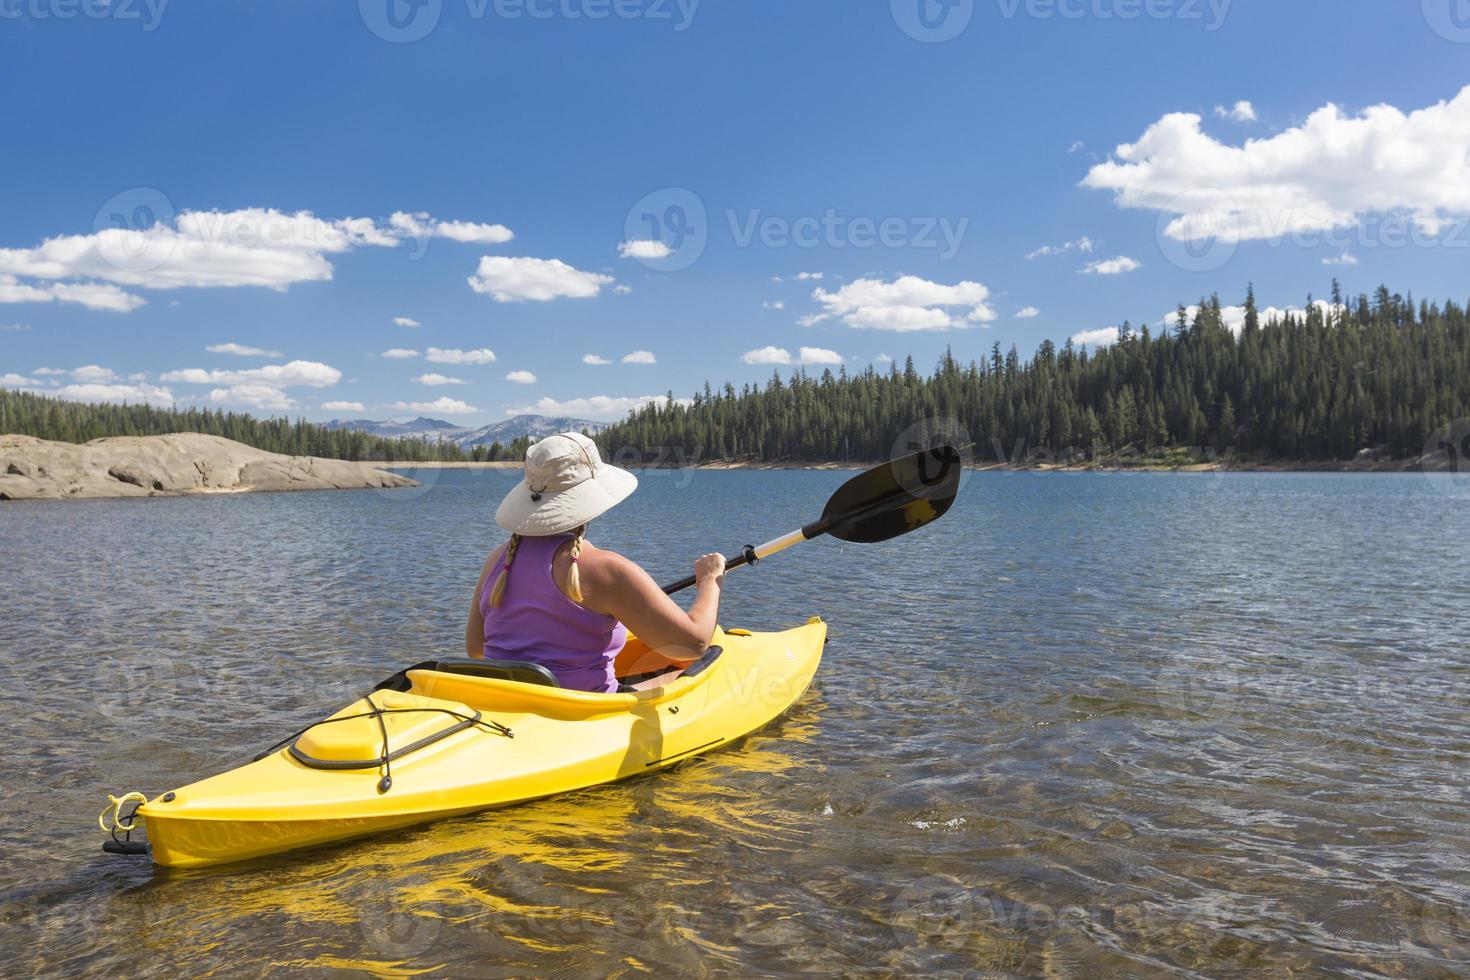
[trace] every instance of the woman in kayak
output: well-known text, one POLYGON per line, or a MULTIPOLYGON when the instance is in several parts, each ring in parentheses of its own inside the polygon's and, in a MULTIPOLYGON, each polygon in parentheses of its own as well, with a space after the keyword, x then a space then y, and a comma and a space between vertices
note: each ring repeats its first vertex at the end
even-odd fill
POLYGON ((586 537, 588 523, 629 496, 638 484, 633 474, 603 462, 594 442, 579 433, 564 433, 535 442, 526 453, 525 478, 502 501, 494 518, 512 537, 488 557, 477 584, 466 628, 466 649, 469 657, 532 662, 548 668, 564 688, 605 694, 620 690, 613 665, 630 629, 653 650, 676 662, 691 662, 703 654, 715 631, 725 569, 724 557, 710 553, 696 560, 697 596, 688 613, 678 606, 639 565, 615 552, 597 548, 586 537))

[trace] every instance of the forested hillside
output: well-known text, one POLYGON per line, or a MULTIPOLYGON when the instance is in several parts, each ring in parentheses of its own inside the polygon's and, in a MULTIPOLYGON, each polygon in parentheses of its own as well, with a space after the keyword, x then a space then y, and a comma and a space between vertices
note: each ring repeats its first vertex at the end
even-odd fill
POLYGON ((410 461, 459 460, 468 458, 456 445, 417 438, 386 439, 348 430, 331 431, 314 424, 281 418, 263 420, 245 414, 190 408, 161 409, 145 405, 90 404, 70 402, 0 388, 0 434, 23 434, 56 441, 83 442, 106 436, 136 436, 191 432, 220 436, 271 452, 365 461, 410 461))
MULTIPOLYGON (((687 403, 673 399, 647 406, 596 436, 606 455, 622 463, 720 460, 782 462, 886 459, 915 424, 964 431, 980 459, 1019 459, 1036 451, 1090 457, 1127 451, 1152 455, 1206 447, 1248 458, 1281 461, 1345 460, 1368 448, 1402 459, 1419 455, 1436 428, 1470 416, 1470 319, 1462 305, 1418 304, 1381 288, 1375 296, 1308 306, 1306 313, 1264 323, 1248 293, 1242 329, 1230 331, 1218 296, 1158 333, 1122 325, 1118 343, 1095 351, 1045 341, 1028 361, 994 343, 982 356, 967 359, 947 354, 927 377, 909 361, 880 372, 775 375, 763 386, 706 388, 687 403)), ((350 430, 194 408, 159 409, 143 405, 80 404, 0 388, 0 431, 78 443, 99 437, 192 431, 218 435, 269 451, 371 461, 521 459, 528 440, 465 451, 451 443, 415 438, 384 438, 350 430)))
POLYGON ((904 432, 924 420, 953 420, 969 435, 979 459, 1016 458, 1040 448, 1055 454, 1111 455, 1123 450, 1156 454, 1187 447, 1208 447, 1255 459, 1310 461, 1351 459, 1363 448, 1381 449, 1397 459, 1418 456, 1437 427, 1470 415, 1470 324, 1463 306, 1420 304, 1383 290, 1344 305, 1335 288, 1332 304, 1308 304, 1307 313, 1263 323, 1252 294, 1246 299, 1244 324, 1238 335, 1227 327, 1219 297, 1202 303, 1192 320, 1182 307, 1175 323, 1158 333, 1122 326, 1118 343, 1095 351, 1045 342, 1028 362, 994 344, 986 354, 966 361, 947 354, 927 378, 908 363, 890 370, 773 376, 764 387, 705 389, 688 404, 669 401, 650 405, 598 436, 606 451, 624 460, 684 458, 775 461, 868 460, 887 458, 904 432))

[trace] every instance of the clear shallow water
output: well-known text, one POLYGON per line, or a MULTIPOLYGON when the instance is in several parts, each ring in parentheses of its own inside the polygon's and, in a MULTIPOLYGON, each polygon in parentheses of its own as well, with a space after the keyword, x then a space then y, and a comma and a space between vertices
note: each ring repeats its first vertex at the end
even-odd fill
MULTIPOLYGON (((161 791, 236 764, 409 662, 456 652, 477 570, 497 538, 490 514, 515 475, 501 471, 424 471, 425 489, 0 505, 0 710, 8 735, 0 770, 8 847, 0 862, 0 969, 7 973, 253 975, 283 969, 502 976, 683 971, 714 975, 830 970, 874 975, 954 971, 1057 976, 1274 975, 1328 971, 1366 976, 1457 976, 1470 969, 1470 631, 1464 626, 1470 508, 1416 476, 974 474, 946 520, 907 538, 867 548, 820 541, 731 576, 725 623, 777 629, 821 613, 833 629, 819 683, 783 720, 739 745, 654 777, 392 835, 219 870, 177 874, 102 854, 94 819, 107 791, 161 791)), ((681 576, 698 550, 760 540, 810 519, 845 475, 827 472, 644 473, 641 493, 594 528, 594 539, 639 558, 662 580, 681 576)))

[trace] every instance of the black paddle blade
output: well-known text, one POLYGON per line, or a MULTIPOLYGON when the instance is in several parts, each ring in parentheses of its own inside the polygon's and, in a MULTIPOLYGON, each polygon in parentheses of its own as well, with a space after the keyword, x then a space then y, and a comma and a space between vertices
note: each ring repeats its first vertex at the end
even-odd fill
POLYGON ((897 537, 933 522, 947 512, 957 495, 963 470, 962 458, 958 448, 946 445, 925 450, 890 462, 861 474, 842 486, 830 499, 820 522, 826 532, 841 540, 857 543, 875 543, 897 537))

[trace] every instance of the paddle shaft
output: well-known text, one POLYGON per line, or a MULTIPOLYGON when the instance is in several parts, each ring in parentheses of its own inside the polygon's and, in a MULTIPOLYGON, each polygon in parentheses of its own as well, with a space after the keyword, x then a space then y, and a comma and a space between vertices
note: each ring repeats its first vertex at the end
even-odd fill
MULTIPOLYGON (((834 517, 823 517, 804 526, 758 546, 747 545, 740 556, 726 559, 726 570, 752 564, 800 543, 825 534, 840 523, 859 520, 872 514, 881 512, 898 500, 904 499, 907 495, 901 492, 895 492, 877 500, 855 512, 834 517)), ((666 594, 673 595, 696 585, 697 579, 692 575, 663 587, 666 594)))

